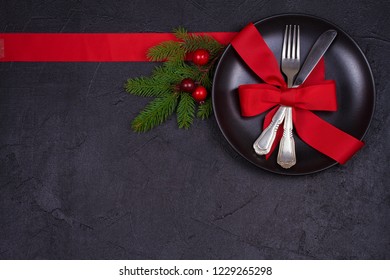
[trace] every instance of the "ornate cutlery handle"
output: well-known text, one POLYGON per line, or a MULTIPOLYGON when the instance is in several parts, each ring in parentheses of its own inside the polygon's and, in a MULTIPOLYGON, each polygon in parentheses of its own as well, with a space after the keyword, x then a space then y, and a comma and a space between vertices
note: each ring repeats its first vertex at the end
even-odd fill
POLYGON ((281 124, 285 115, 287 107, 285 106, 281 106, 274 115, 270 124, 261 134, 254 143, 253 146, 254 149, 257 154, 262 155, 269 153, 273 143, 276 136, 276 133, 280 124, 281 124))
POLYGON ((277 163, 282 166, 282 167, 287 169, 295 165, 296 164, 295 143, 293 136, 292 129, 293 129, 292 114, 292 108, 287 106, 284 124, 284 129, 283 136, 280 142, 279 150, 277 159, 277 163))

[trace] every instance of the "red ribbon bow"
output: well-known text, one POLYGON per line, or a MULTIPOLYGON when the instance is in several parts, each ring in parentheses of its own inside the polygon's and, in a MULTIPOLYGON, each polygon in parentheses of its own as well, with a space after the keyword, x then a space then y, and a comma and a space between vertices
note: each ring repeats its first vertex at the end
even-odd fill
MULTIPOLYGON (((336 111, 337 107, 335 82, 325 80, 325 65, 322 59, 302 86, 295 88, 287 88, 276 59, 259 32, 253 24, 249 24, 234 38, 231 44, 243 60, 265 83, 261 84, 239 85, 239 94, 241 114, 246 117, 258 115, 274 107, 265 117, 263 127, 267 127, 280 105, 292 106, 293 110, 293 119, 295 131, 302 140, 315 149, 342 164, 349 160, 359 149, 363 147, 364 143, 323 120, 312 112, 312 110, 329 111, 336 111)), ((267 156, 271 154, 281 136, 280 130, 271 152, 267 156)))

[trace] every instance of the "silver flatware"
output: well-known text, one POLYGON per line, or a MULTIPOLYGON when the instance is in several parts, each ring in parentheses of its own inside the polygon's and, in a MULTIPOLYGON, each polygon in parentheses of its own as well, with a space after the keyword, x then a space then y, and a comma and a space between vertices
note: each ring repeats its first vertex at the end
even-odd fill
MULTIPOLYGON (((299 70, 300 64, 300 35, 299 26, 294 25, 293 30, 291 25, 287 25, 285 29, 282 52, 282 60, 281 64, 282 72, 287 76, 287 84, 290 89, 293 85, 293 80, 299 70)), ((276 136, 276 133, 286 114, 291 112, 287 106, 280 106, 280 107, 272 119, 270 124, 262 133, 254 143, 253 148, 257 154, 262 155, 269 153, 276 136)), ((293 139, 287 142, 284 138, 285 145, 294 145, 293 139)), ((285 124, 286 130, 292 129, 292 123, 290 124, 285 124)))
MULTIPOLYGON (((301 69, 298 74, 293 86, 296 87, 303 83, 315 67, 327 50, 337 35, 337 31, 333 30, 328 30, 321 35, 316 41, 309 53, 301 69)), ((255 152, 260 155, 264 155, 269 153, 276 135, 277 130, 279 126, 283 121, 287 110, 286 106, 280 106, 280 107, 274 116, 270 124, 262 133, 256 140, 253 145, 255 152)))
MULTIPOLYGON (((293 30, 291 25, 286 27, 283 44, 282 53, 281 69, 287 78, 287 84, 288 88, 292 88, 294 79, 298 72, 300 67, 300 31, 299 26, 294 25, 293 30)), ((292 108, 287 105, 284 121, 284 127, 283 135, 280 142, 278 155, 277 158, 277 163, 286 169, 296 165, 295 142, 293 136, 292 108)))
POLYGON ((312 47, 294 82, 293 88, 302 84, 307 78, 313 70, 323 56, 326 52, 336 37, 338 31, 331 29, 324 32, 316 41, 312 47))

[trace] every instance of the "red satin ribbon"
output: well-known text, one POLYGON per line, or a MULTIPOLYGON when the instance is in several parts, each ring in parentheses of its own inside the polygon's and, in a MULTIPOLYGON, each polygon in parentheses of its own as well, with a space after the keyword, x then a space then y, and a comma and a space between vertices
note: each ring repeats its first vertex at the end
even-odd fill
POLYGON ((248 117, 257 115, 266 111, 277 105, 283 105, 306 110, 336 111, 337 109, 335 84, 334 81, 325 81, 315 85, 311 85, 299 88, 292 88, 292 89, 276 87, 268 84, 257 84, 243 85, 239 86, 239 92, 241 111, 241 115, 248 117))
MULTIPOLYGON (((125 62, 148 61, 146 55, 149 48, 158 44, 164 41, 172 40, 176 40, 175 36, 171 33, 0 33, 0 61, 7 62, 13 61, 26 62, 125 62)), ((213 37, 222 44, 228 44, 236 34, 235 32, 208 32, 204 33, 194 33, 209 35, 213 37)))
MULTIPOLYGON (((240 85, 239 90, 240 105, 242 115, 248 117, 260 114, 274 107, 265 117, 264 128, 269 125, 273 116, 280 105, 292 106, 294 127, 299 137, 306 143, 315 149, 342 164, 349 160, 359 149, 363 147, 364 143, 328 123, 317 116, 310 110, 320 110, 333 111, 337 110, 336 97, 336 89, 334 81, 325 81, 325 65, 322 59, 303 85, 295 89, 287 89, 286 84, 280 72, 278 64, 273 54, 257 29, 253 24, 249 24, 232 40, 232 46, 244 61, 266 84, 240 85)), ((281 136, 281 130, 279 130, 278 135, 273 147, 274 148, 281 136)))

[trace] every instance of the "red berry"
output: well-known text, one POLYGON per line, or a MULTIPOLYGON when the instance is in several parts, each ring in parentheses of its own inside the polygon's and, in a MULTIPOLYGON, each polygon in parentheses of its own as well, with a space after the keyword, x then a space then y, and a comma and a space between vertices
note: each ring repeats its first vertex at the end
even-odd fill
POLYGON ((208 93, 207 92, 206 88, 202 86, 197 86, 193 92, 192 91, 192 96, 195 101, 200 102, 204 101, 206 98, 208 93))
POLYGON ((195 84, 193 80, 190 78, 186 78, 181 81, 180 86, 181 91, 188 92, 188 93, 192 93, 195 88, 195 84))
POLYGON ((204 49, 198 49, 193 53, 193 57, 192 60, 194 64, 199 65, 204 65, 208 63, 210 55, 208 51, 204 49))

